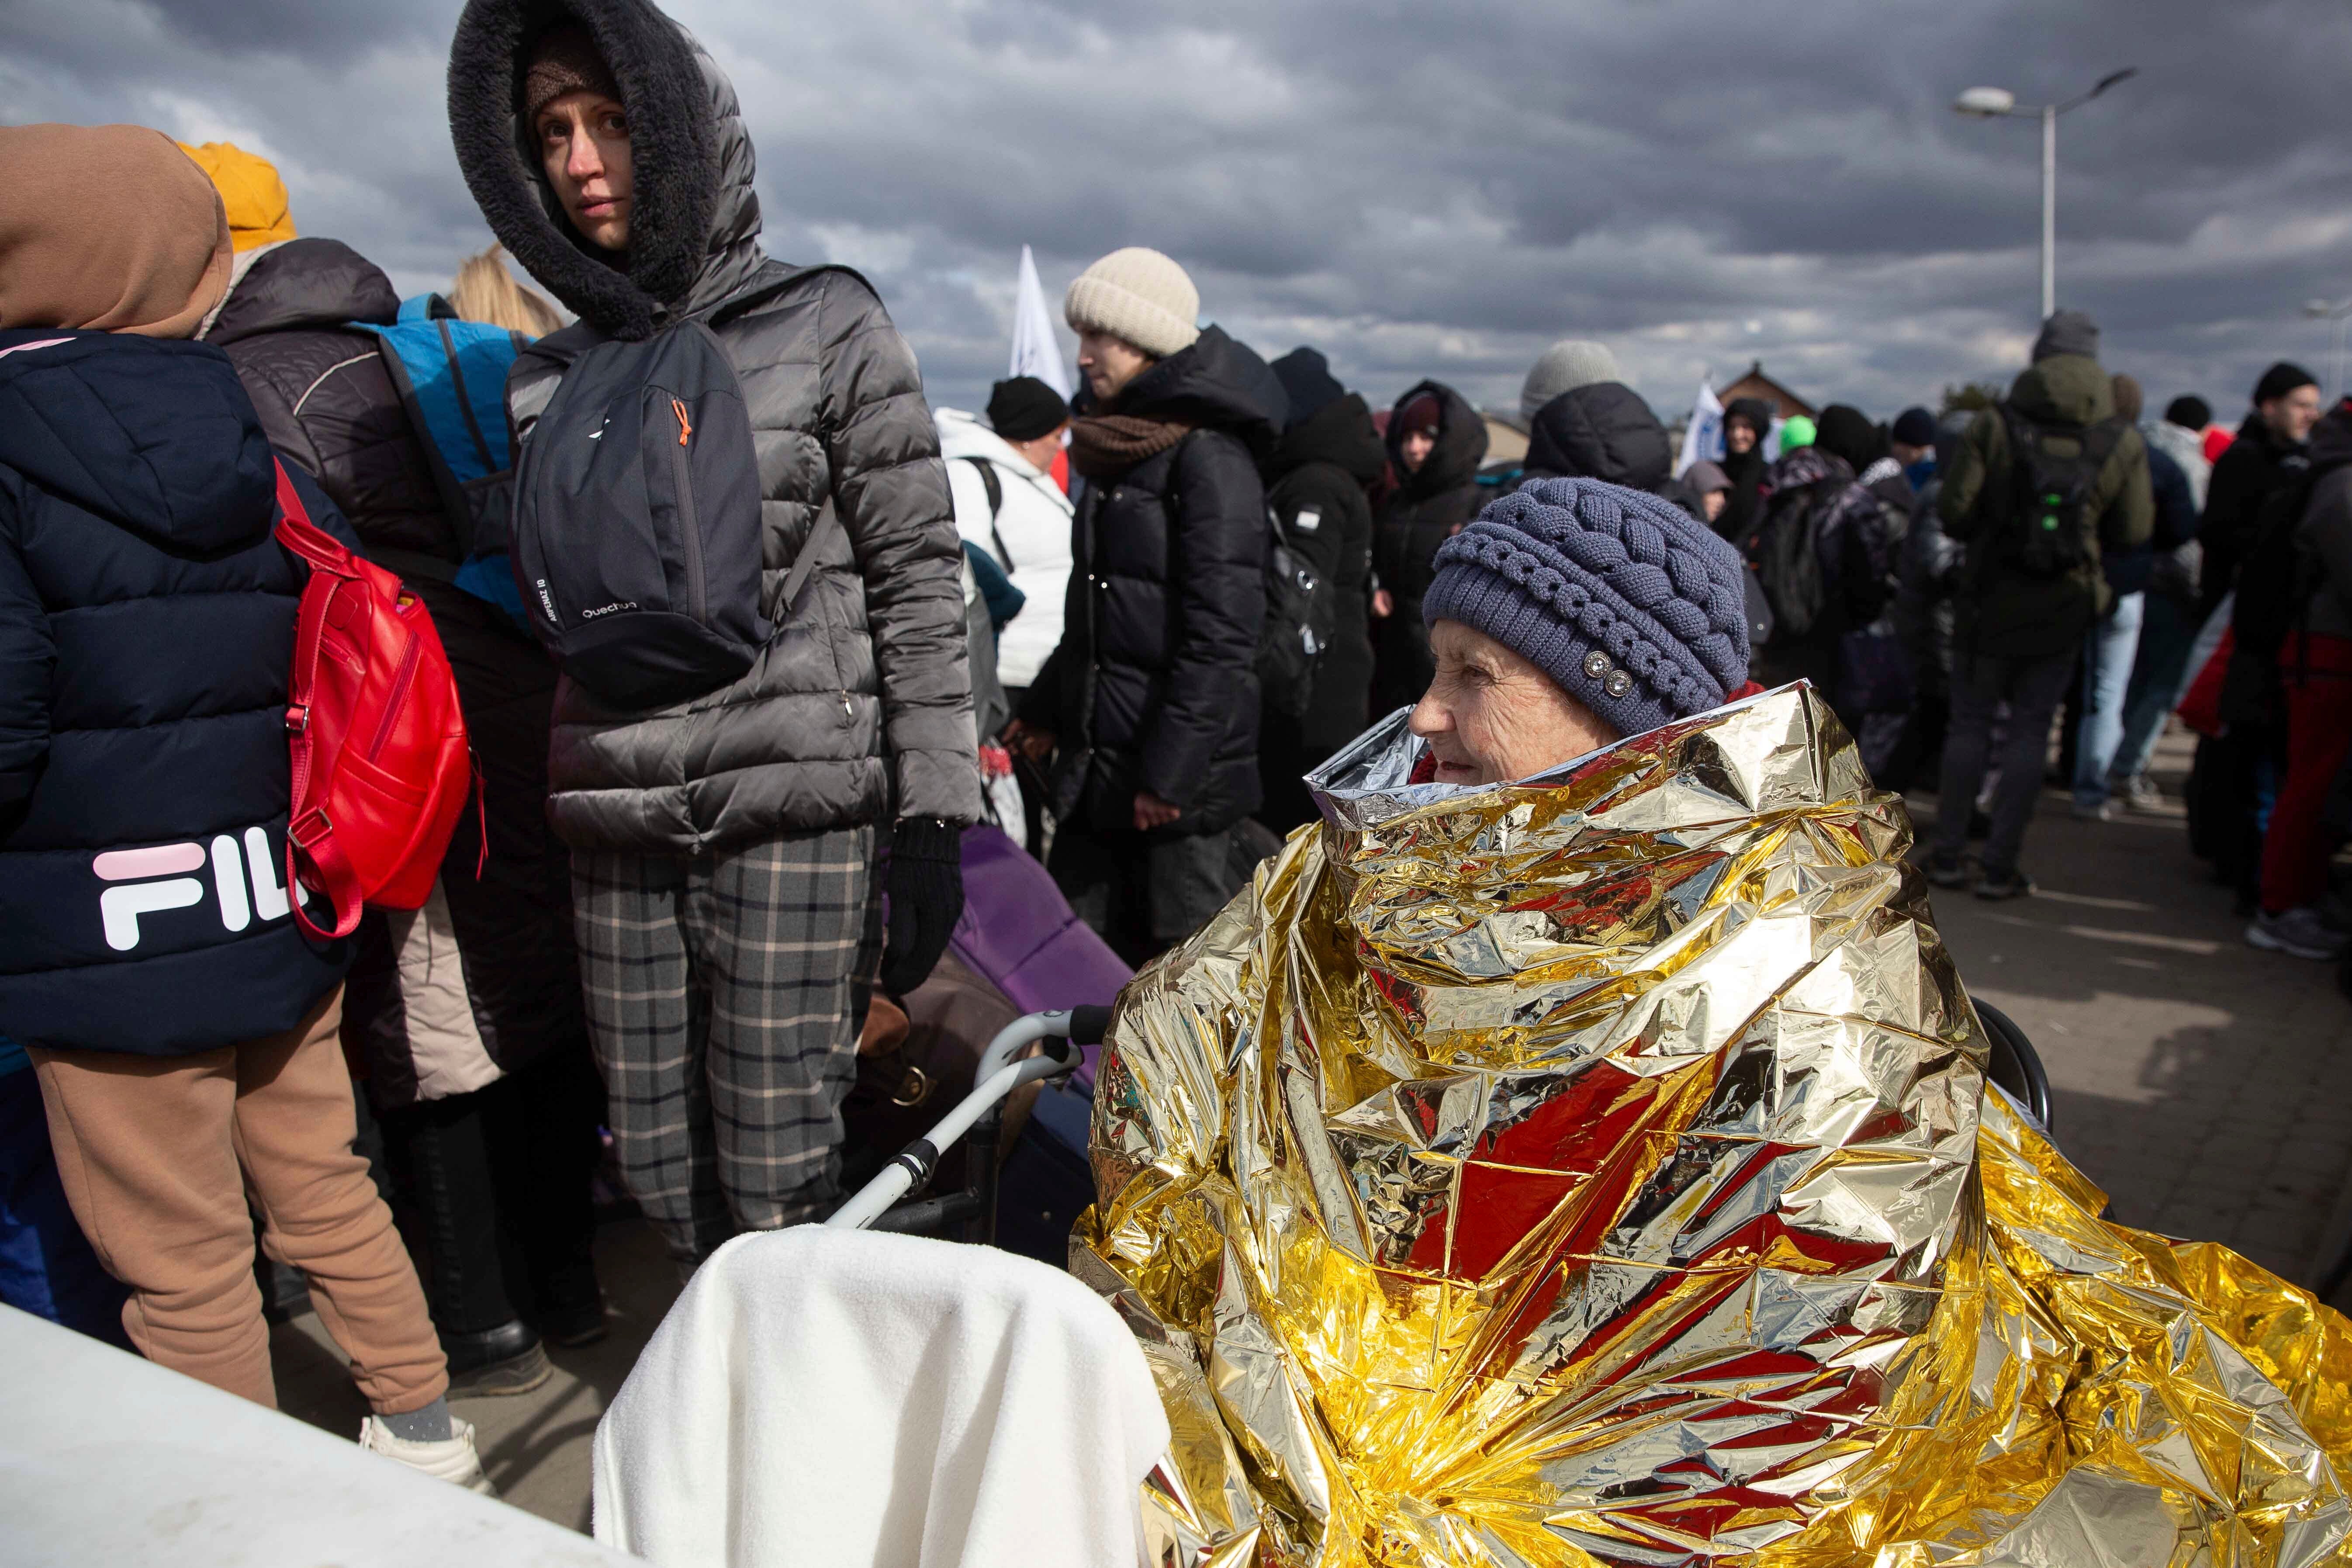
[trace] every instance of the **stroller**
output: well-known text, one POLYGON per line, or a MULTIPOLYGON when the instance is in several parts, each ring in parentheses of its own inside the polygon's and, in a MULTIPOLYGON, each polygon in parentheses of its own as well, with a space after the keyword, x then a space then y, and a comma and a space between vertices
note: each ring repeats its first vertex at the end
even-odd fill
POLYGON ((1029 1258, 942 1238, 987 1242, 994 1233, 996 1158, 1005 1098, 1024 1083, 1071 1074, 1108 1023, 1108 1007, 1024 1016, 996 1035, 981 1061, 971 1093, 823 1224, 736 1237, 700 1265, 596 1428, 593 1460, 593 1531, 600 1542, 660 1563, 826 1568, 868 1563, 940 1568, 1141 1563, 1147 1560, 1139 1488, 1166 1458, 1171 1435, 1145 1354, 1114 1309, 1070 1275, 1029 1258), (965 1190, 931 1196, 921 1194, 945 1149, 970 1139, 965 1190))

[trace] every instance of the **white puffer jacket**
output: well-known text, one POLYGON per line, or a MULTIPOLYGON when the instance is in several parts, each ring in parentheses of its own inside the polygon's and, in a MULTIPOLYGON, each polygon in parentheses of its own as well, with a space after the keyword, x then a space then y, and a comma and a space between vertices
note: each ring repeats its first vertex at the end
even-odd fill
POLYGON ((1048 474, 1041 472, 971 413, 945 408, 934 411, 941 453, 946 461, 958 533, 994 557, 1026 599, 1021 611, 997 636, 998 677, 1004 687, 1028 687, 1061 637, 1066 584, 1072 567, 1072 502, 1048 474), (1003 500, 992 523, 985 482, 975 462, 985 462, 994 469, 1003 500))

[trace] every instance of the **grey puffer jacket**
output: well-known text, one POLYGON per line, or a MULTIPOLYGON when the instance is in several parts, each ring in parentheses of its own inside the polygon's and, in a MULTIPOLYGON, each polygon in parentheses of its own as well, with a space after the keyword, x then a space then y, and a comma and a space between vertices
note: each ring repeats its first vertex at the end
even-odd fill
POLYGON ((470 188, 506 249, 583 320, 534 343, 514 365, 507 399, 519 438, 526 438, 572 359, 607 337, 641 338, 689 315, 710 324, 739 371, 755 437, 763 500, 763 611, 777 619, 782 584, 829 499, 843 525, 818 541, 819 561, 799 605, 741 679, 714 692, 652 713, 610 710, 568 680, 558 692, 550 761, 550 816, 572 847, 688 854, 895 816, 967 823, 978 816, 979 788, 966 656, 961 552, 945 473, 914 358, 866 280, 842 268, 791 268, 761 252, 753 153, 732 87, 704 48, 646 0, 469 0, 453 44, 449 90, 452 134, 470 188), (591 252, 565 223, 512 114, 516 61, 545 24, 568 13, 589 30, 624 93, 636 174, 626 270, 591 252))

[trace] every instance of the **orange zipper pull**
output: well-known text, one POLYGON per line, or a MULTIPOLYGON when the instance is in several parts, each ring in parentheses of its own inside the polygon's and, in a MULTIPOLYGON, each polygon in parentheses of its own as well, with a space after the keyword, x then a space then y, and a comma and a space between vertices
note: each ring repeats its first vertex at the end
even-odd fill
POLYGON ((677 444, 683 447, 688 445, 691 428, 686 406, 681 400, 673 398, 672 406, 680 426, 680 432, 677 444))

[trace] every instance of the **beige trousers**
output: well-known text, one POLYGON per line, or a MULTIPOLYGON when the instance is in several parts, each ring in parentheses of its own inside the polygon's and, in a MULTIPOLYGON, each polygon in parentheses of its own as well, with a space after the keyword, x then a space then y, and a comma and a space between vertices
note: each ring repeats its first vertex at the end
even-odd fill
POLYGON ((72 1208, 105 1268, 132 1290, 122 1315, 131 1340, 149 1360, 266 1405, 276 1406, 268 1328, 256 1279, 248 1187, 264 1219, 263 1245, 271 1257, 304 1270, 321 1321, 350 1357, 359 1391, 380 1414, 420 1409, 446 1391, 446 1364, 415 1269, 354 1144, 353 1089, 337 1038, 342 993, 338 986, 287 1033, 193 1056, 152 1057, 110 1052, 32 1050, 63 1184, 72 1208))

